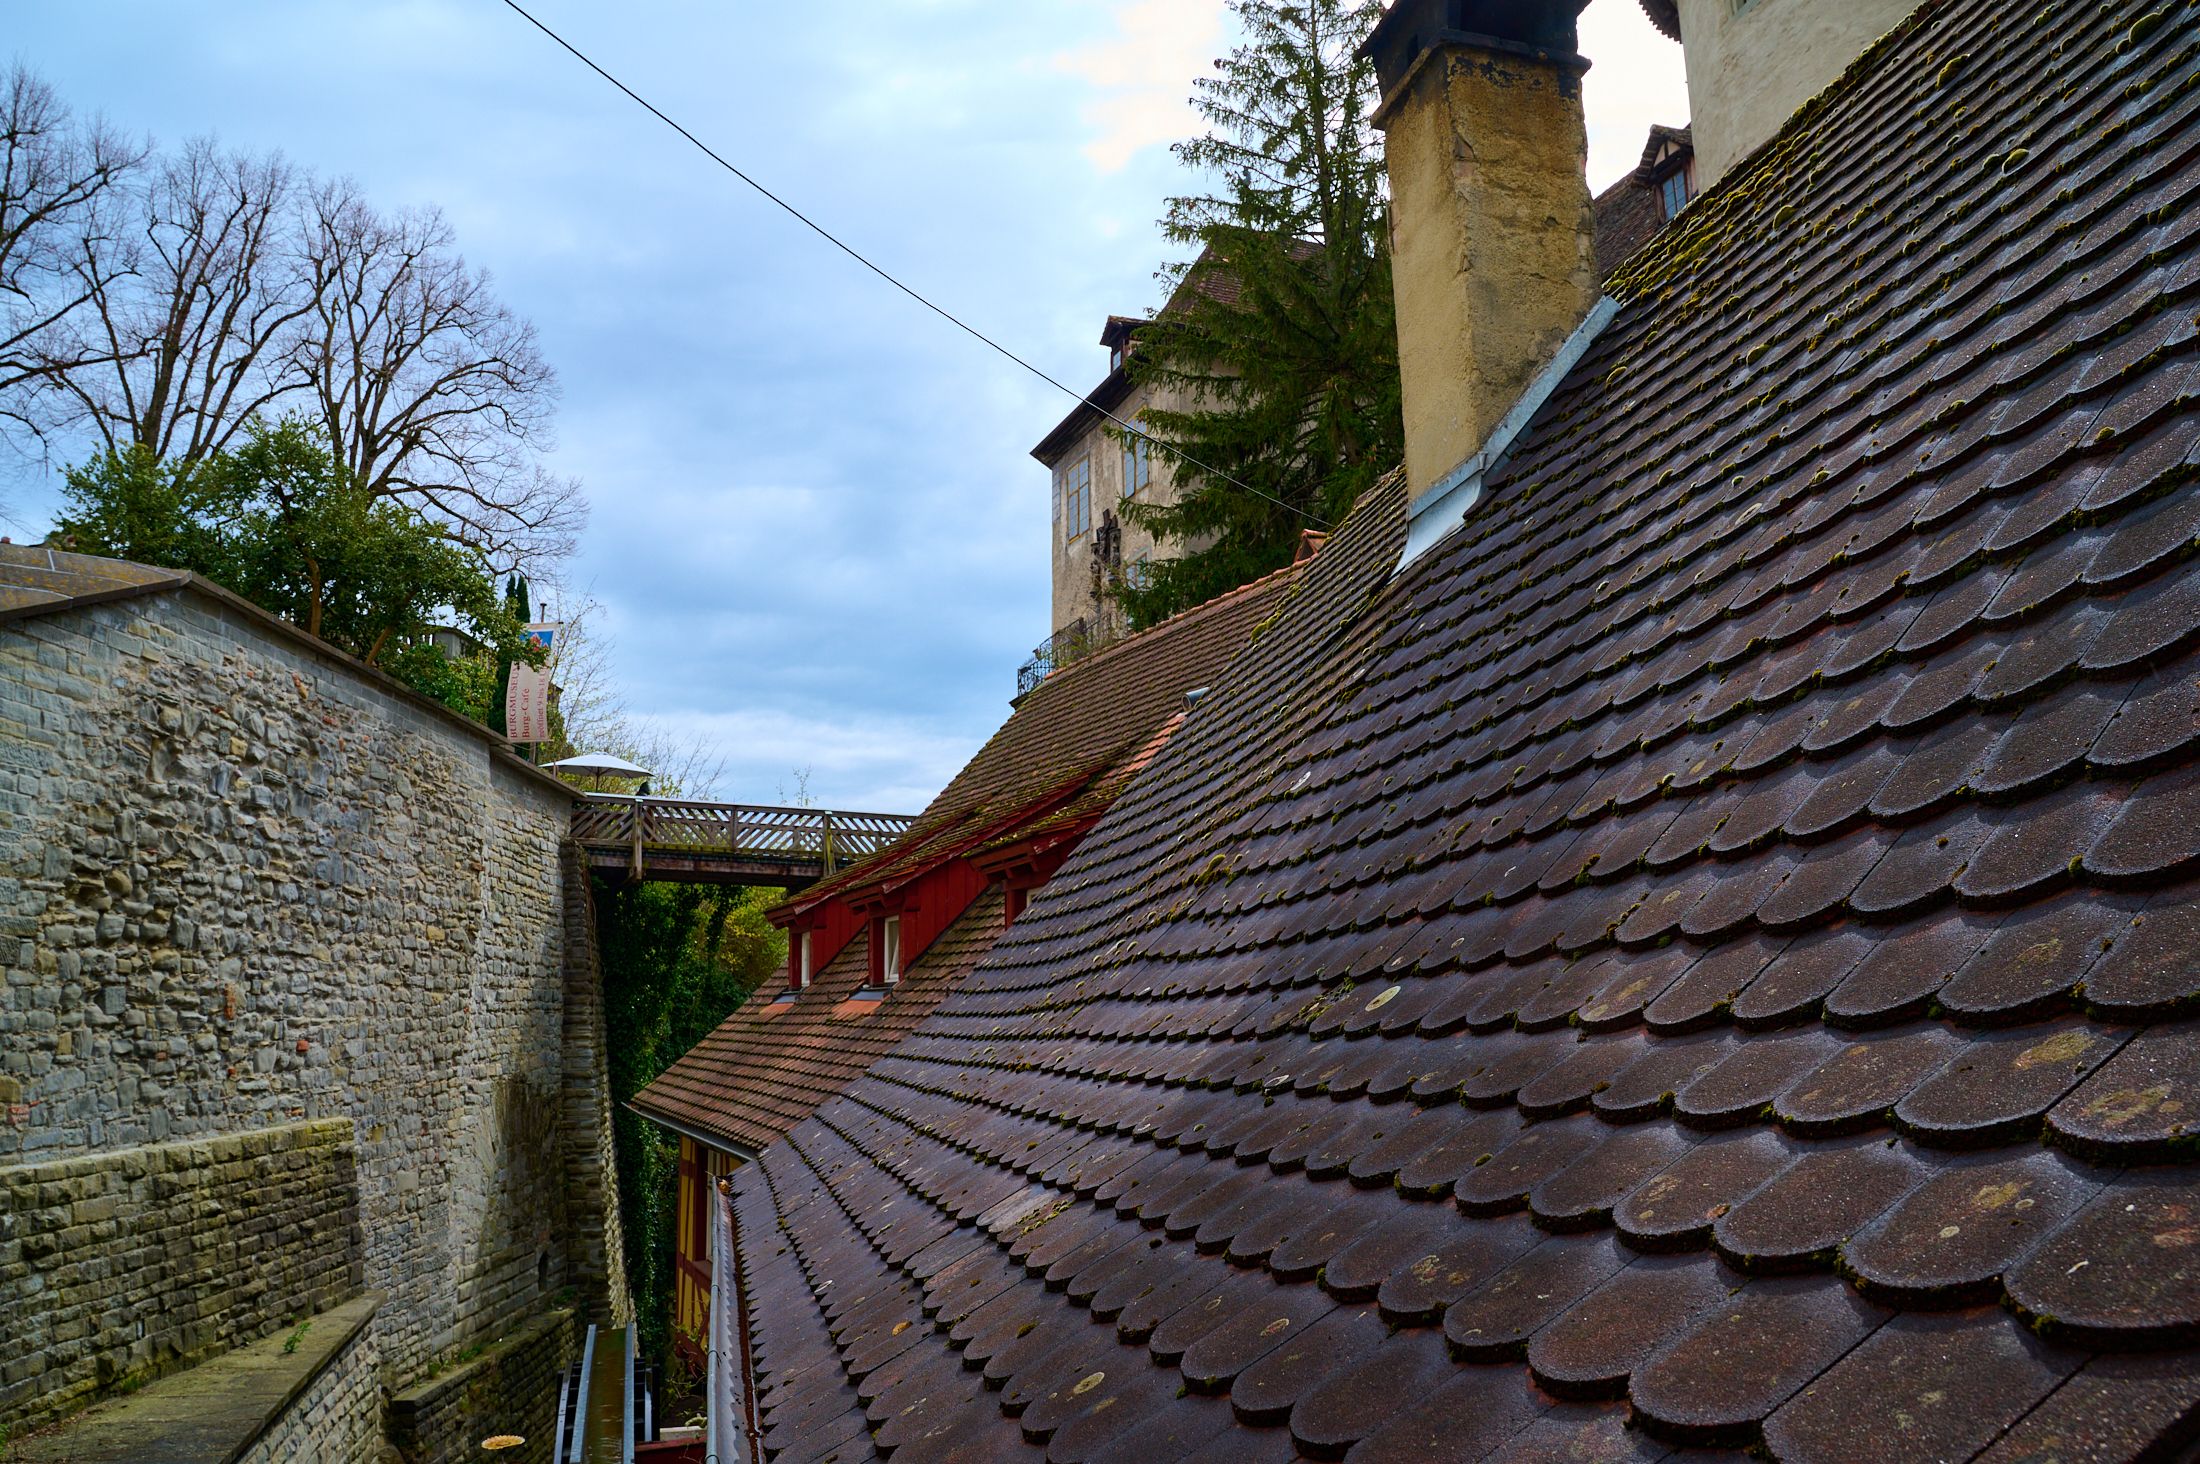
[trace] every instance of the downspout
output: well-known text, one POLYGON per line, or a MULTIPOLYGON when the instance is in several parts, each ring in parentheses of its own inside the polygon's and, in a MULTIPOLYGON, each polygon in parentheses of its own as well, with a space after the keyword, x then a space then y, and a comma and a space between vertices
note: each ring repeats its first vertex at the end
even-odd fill
POLYGON ((711 1464, 764 1464, 765 1454, 753 1390, 753 1359, 744 1295, 739 1274, 737 1222, 724 1180, 716 1190, 716 1223, 711 1231, 712 1279, 707 1367, 709 1376, 707 1461, 711 1464))

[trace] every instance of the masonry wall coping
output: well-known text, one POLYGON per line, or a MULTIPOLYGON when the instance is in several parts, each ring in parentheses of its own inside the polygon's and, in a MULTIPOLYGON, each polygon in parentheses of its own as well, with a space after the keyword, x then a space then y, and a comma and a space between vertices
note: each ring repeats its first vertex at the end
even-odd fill
MULTIPOLYGON (((440 719, 480 741, 500 768, 523 776, 575 802, 580 795, 573 787, 521 757, 508 739, 410 687, 219 584, 189 571, 164 571, 156 578, 51 600, 0 608, 0 625, 44 619, 73 611, 129 600, 190 593, 210 602, 224 615, 360 680, 369 688, 440 719)), ((93 556, 62 555, 80 562, 93 556)))
POLYGON ((468 1386, 479 1374, 499 1365, 506 1356, 538 1341, 548 1333, 571 1324, 575 1314, 572 1308, 557 1308, 511 1330, 485 1347, 479 1354, 390 1396, 388 1410, 394 1420, 432 1411, 447 1395, 468 1386))
POLYGON ((17 1441, 10 1458, 18 1464, 126 1464, 156 1458, 168 1464, 234 1464, 273 1426, 366 1329, 385 1298, 371 1292, 308 1319, 303 1329, 279 1333, 153 1383, 127 1396, 107 1400, 56 1426, 17 1441), (295 1351, 285 1351, 292 1337, 299 1338, 295 1351))

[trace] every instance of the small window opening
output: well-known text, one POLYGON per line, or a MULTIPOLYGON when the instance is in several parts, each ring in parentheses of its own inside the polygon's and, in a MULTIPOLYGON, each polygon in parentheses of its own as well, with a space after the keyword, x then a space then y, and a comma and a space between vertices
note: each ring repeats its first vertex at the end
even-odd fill
POLYGON ((901 916, 890 916, 883 921, 881 979, 883 985, 897 984, 901 977, 901 916))
POLYGON ((1676 170, 1661 181, 1659 185, 1661 202, 1665 219, 1669 221, 1676 217, 1687 205, 1691 197, 1689 170, 1685 166, 1676 170))

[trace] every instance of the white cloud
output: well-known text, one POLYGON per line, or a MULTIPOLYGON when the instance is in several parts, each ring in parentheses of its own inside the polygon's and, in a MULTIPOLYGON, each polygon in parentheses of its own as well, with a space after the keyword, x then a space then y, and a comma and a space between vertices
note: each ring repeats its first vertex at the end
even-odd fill
POLYGON ((672 745, 698 745, 727 758, 720 793, 752 801, 774 801, 795 783, 797 773, 808 775, 811 795, 827 806, 868 811, 918 813, 975 751, 967 735, 915 718, 839 710, 822 717, 772 707, 744 711, 666 710, 634 719, 672 745))
POLYGON ((1583 87, 1589 134, 1588 180, 1599 192, 1638 165, 1652 124, 1679 126, 1689 119, 1682 48, 1654 28, 1636 0, 1599 0, 1583 14, 1580 24, 1580 48, 1593 64, 1583 87))
POLYGON ((1119 173, 1144 149, 1181 140, 1197 131, 1198 119, 1188 102, 1192 80, 1208 70, 1222 47, 1225 0, 1119 0, 1115 10, 1116 37, 1054 56, 1055 70, 1084 79, 1097 93, 1082 110, 1093 135, 1082 151, 1101 173, 1119 173))

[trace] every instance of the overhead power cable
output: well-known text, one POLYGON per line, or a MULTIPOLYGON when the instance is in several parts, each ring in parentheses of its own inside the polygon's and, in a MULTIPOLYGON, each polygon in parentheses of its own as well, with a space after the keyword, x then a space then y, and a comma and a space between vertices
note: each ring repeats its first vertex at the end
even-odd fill
POLYGON ((873 261, 713 149, 685 127, 605 69, 514 0, 503 0, 504 4, 581 63, 694 146, 697 150, 845 255, 929 311, 1049 385, 1107 419, 1127 433, 1142 438, 1194 468, 1310 522, 1327 527, 1325 520, 1151 437, 1142 428, 1116 415, 938 304, 873 261))

